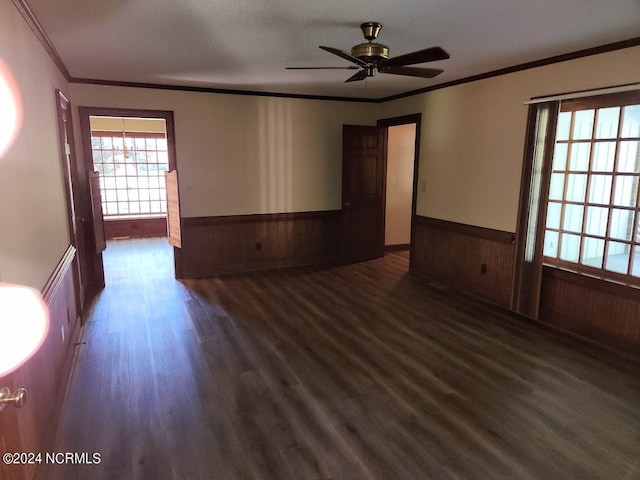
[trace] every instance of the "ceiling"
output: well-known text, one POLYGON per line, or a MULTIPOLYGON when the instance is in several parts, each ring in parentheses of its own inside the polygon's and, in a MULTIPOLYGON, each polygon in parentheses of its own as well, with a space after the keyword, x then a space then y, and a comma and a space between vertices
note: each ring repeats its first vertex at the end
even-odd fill
POLYGON ((378 99, 551 57, 640 37, 640 0, 489 0, 479 1, 457 0, 229 0, 25 0, 73 78, 202 87, 277 93, 378 99), (349 51, 352 46, 364 41, 359 26, 364 21, 379 21, 383 26, 378 41, 389 46, 391 57, 433 46, 441 46, 451 55, 451 59, 418 66, 445 69, 444 73, 432 80, 380 73, 361 82, 343 83, 354 72, 349 70, 284 70, 288 66, 349 66, 350 62, 317 48, 321 44, 349 51))

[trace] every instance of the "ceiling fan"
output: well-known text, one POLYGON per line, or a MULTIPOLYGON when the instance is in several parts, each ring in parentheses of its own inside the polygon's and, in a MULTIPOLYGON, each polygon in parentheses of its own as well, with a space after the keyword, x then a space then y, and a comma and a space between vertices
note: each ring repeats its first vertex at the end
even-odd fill
POLYGON ((385 45, 375 42, 382 26, 379 22, 367 22, 360 25, 364 38, 369 42, 359 44, 353 47, 350 53, 333 47, 321 46, 319 48, 353 62, 355 66, 337 67, 286 67, 290 70, 343 69, 360 70, 345 81, 347 82, 360 81, 374 76, 376 72, 424 78, 433 78, 444 71, 440 69, 423 68, 407 66, 422 63, 443 60, 450 58, 449 54, 440 47, 433 47, 391 58, 389 56, 389 48, 385 45))

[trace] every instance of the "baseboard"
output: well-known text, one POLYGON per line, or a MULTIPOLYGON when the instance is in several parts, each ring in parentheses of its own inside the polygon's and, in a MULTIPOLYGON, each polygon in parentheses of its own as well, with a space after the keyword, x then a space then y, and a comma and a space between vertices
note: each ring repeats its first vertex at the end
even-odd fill
POLYGON ((637 350, 635 351, 625 349, 621 349, 611 345, 567 329, 560 326, 548 323, 542 320, 536 320, 523 317, 527 321, 531 322, 542 328, 561 336, 583 343, 609 355, 612 355, 626 362, 631 362, 640 366, 640 355, 637 350))
POLYGON ((384 250, 386 252, 408 251, 410 250, 410 244, 396 244, 394 245, 385 245, 384 250))

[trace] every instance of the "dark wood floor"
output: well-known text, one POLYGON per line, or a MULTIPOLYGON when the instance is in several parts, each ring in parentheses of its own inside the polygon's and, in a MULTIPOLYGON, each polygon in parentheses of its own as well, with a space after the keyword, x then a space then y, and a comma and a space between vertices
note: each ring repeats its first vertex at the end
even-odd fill
POLYGON ((172 279, 172 254, 161 239, 111 242, 105 255, 107 284, 86 327, 59 434, 58 451, 101 453, 100 465, 61 465, 39 473, 48 479, 400 479, 590 479, 623 480, 640 479, 640 377, 638 366, 566 338, 558 338, 544 330, 407 274, 407 253, 394 253, 378 260, 340 268, 301 268, 181 282, 172 279))

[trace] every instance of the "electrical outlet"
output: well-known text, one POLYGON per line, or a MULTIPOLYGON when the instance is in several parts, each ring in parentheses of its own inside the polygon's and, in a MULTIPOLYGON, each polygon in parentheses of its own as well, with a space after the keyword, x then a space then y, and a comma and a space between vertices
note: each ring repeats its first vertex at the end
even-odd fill
POLYGON ((420 188, 422 193, 426 192, 426 181, 423 180, 421 183, 421 187, 420 188))

